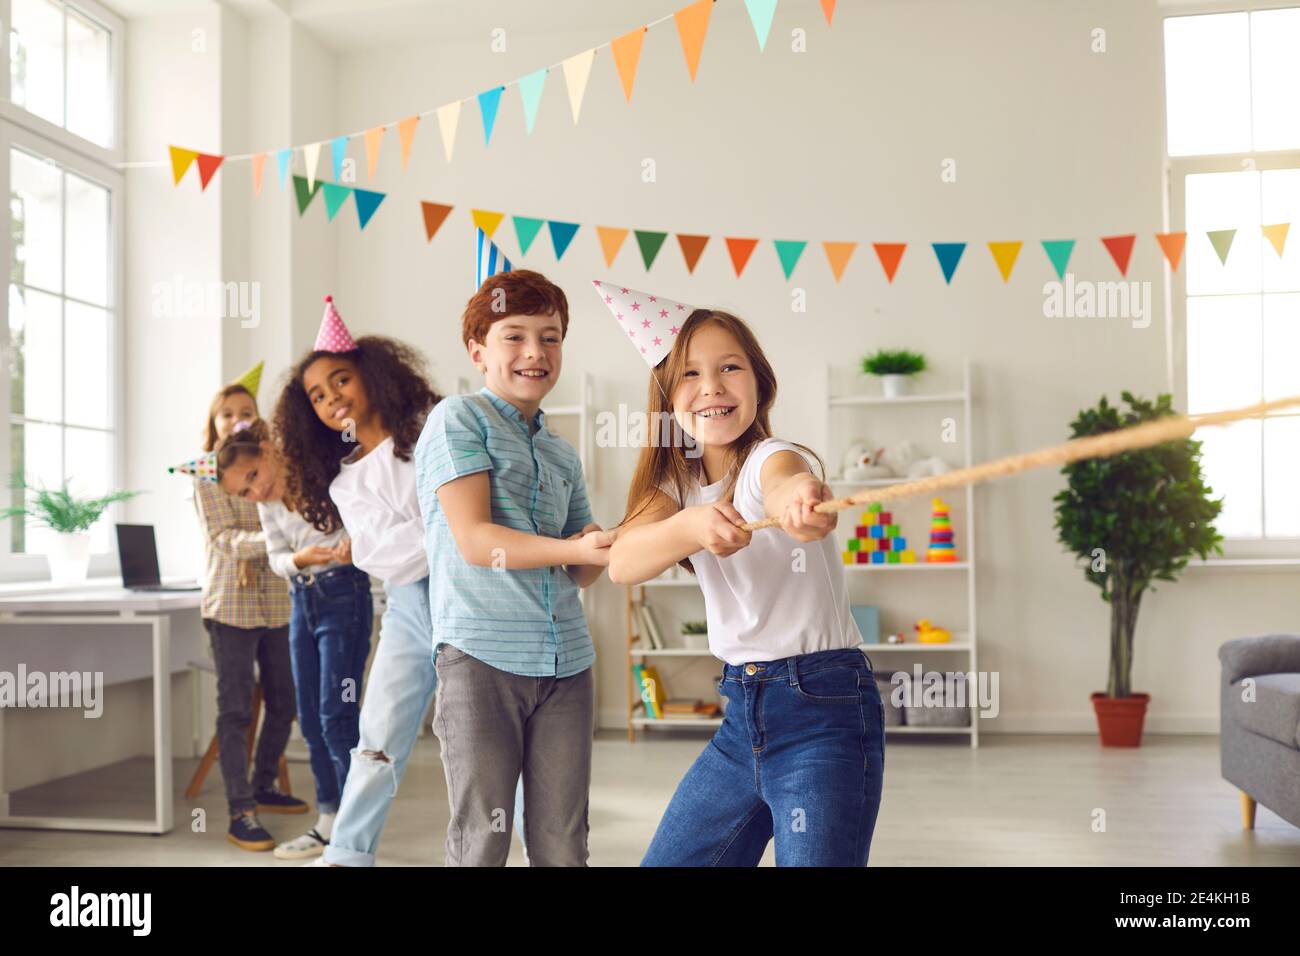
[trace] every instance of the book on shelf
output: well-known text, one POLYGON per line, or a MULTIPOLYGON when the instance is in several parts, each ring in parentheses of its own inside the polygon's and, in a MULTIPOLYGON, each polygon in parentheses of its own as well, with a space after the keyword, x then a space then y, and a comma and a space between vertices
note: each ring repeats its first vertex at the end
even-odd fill
POLYGON ((697 699, 673 699, 665 702, 663 708, 663 716, 667 719, 689 720, 694 719, 714 718, 721 715, 721 708, 716 702, 707 702, 697 699))
POLYGON ((640 613, 647 639, 653 649, 665 649, 666 645, 656 620, 652 609, 648 603, 642 601, 639 606, 640 613))
POLYGON ((635 663, 631 665, 635 684, 639 691, 647 717, 654 719, 661 719, 664 715, 664 705, 666 701, 666 695, 661 681, 654 666, 635 663))

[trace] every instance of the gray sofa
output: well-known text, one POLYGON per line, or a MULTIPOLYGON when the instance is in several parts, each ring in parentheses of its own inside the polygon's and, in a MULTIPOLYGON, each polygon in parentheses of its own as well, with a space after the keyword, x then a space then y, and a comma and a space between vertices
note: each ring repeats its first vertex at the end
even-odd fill
POLYGON ((1218 649, 1221 663, 1221 775, 1241 791, 1243 826, 1248 830, 1254 827, 1255 806, 1258 802, 1295 826, 1300 826, 1300 634, 1273 634, 1229 640, 1218 649), (1247 677, 1254 680, 1254 701, 1243 700, 1247 677))

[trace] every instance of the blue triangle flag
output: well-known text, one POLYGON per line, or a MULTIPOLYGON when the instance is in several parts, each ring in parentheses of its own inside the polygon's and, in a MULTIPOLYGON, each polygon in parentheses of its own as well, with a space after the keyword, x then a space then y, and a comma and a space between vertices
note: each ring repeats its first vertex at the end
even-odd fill
POLYGON ((341 136, 331 140, 331 147, 333 170, 333 177, 336 182, 340 180, 343 162, 346 157, 347 143, 347 136, 341 136))
POLYGON ((950 283, 966 246, 964 243, 931 243, 944 275, 946 283, 950 283))
POLYGON ((557 261, 561 259, 579 228, 579 223, 570 223, 547 220, 554 248, 557 261))
POLYGON ((493 130, 501 97, 504 87, 500 86, 479 94, 477 98, 480 107, 485 138, 485 144, 490 144, 490 140, 493 130))
POLYGON ((386 194, 355 188, 353 190, 360 229, 364 230, 374 213, 385 198, 386 194))
POLYGON ((292 154, 292 148, 286 148, 278 151, 276 155, 278 167, 281 188, 284 188, 289 164, 292 154))

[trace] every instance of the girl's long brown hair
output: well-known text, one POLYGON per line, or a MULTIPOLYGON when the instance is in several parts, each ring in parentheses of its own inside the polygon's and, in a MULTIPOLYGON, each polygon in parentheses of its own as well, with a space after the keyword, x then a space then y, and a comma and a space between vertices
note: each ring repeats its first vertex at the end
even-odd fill
MULTIPOLYGON (((331 532, 341 526, 341 519, 329 493, 329 485, 339 473, 341 461, 357 447, 320 421, 302 385, 304 372, 320 357, 334 353, 311 351, 294 367, 279 397, 274 414, 274 428, 287 470, 287 491, 297 513, 320 531, 331 532)), ((354 363, 370 404, 393 439, 395 457, 409 462, 428 413, 441 398, 429 382, 425 358, 418 350, 398 340, 381 336, 364 336, 356 341, 357 349, 342 354, 354 363)))
POLYGON ((229 396, 240 393, 247 394, 253 400, 255 411, 257 407, 256 398, 243 384, 228 384, 218 391, 211 402, 204 432, 203 451, 212 452, 216 447, 219 439, 215 423, 215 416, 220 412, 221 406, 229 396))
MULTIPOLYGON (((694 483, 704 483, 701 457, 687 457, 680 428, 676 424, 670 399, 685 376, 687 353, 691 339, 706 323, 715 323, 732 334, 740 344, 756 379, 757 387, 757 406, 753 422, 727 450, 727 479, 719 500, 732 501, 738 474, 749 454, 758 443, 771 436, 770 413, 778 392, 775 375, 755 336, 743 320, 731 313, 712 309, 696 309, 686 319, 669 354, 652 370, 647 402, 649 423, 647 445, 642 448, 629 491, 623 524, 634 518, 648 507, 662 485, 674 490, 672 496, 679 507, 684 507, 688 492, 694 483), (671 436, 664 436, 662 424, 671 425, 671 436)), ((817 460, 824 479, 825 468, 819 455, 802 445, 798 445, 817 460)))

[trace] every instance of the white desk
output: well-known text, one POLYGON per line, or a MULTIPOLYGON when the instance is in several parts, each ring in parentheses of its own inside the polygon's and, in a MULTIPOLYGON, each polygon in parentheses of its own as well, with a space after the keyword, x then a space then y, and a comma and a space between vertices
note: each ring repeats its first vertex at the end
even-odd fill
POLYGON ((0 589, 0 669, 15 673, 20 662, 29 673, 73 670, 103 673, 105 686, 151 675, 153 684, 154 818, 150 820, 111 818, 10 816, 8 792, 4 783, 3 753, 0 749, 0 827, 32 829, 165 833, 173 828, 171 700, 170 675, 188 668, 188 661, 203 652, 199 591, 135 592, 122 588, 118 579, 62 589, 40 584, 0 589), (68 641, 52 640, 51 625, 57 635, 78 634, 70 661, 68 641), (135 642, 142 632, 149 636, 150 654, 135 642))

